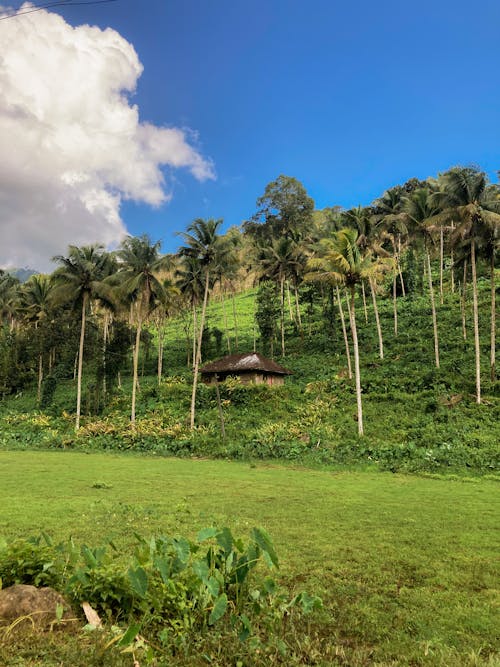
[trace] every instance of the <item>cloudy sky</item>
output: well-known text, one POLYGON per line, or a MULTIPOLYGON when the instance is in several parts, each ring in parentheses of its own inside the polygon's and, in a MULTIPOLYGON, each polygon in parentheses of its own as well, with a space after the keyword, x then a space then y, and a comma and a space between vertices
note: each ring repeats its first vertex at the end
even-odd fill
POLYGON ((500 21, 500 4, 495 0, 422 0, 418 5, 388 0, 353 0, 349 4, 326 0, 256 0, 250 3, 239 0, 121 0, 89 4, 70 1, 35 13, 30 5, 14 2, 3 6, 0 16, 8 17, 18 9, 23 15, 0 20, 0 266, 26 266, 49 270, 51 256, 64 253, 68 245, 100 242, 112 248, 127 233, 148 233, 153 240, 162 239, 164 250, 175 250, 180 240, 174 235, 196 217, 223 217, 227 228, 251 216, 266 184, 282 173, 298 177, 319 206, 367 204, 388 187, 413 176, 427 177, 456 164, 478 164, 493 177, 499 168, 500 100, 500 49, 496 32, 500 21))

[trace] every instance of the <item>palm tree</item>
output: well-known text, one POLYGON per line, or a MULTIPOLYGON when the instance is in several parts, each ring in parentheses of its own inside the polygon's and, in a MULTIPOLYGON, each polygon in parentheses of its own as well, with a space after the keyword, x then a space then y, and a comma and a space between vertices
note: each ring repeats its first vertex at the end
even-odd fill
POLYGON ((190 414, 190 428, 194 429, 196 392, 197 388, 199 366, 201 361, 201 349, 203 332, 211 278, 213 271, 216 276, 217 266, 222 262, 223 249, 220 244, 217 230, 222 223, 222 219, 205 219, 197 218, 188 226, 187 231, 180 234, 187 245, 180 248, 179 253, 182 257, 187 257, 199 264, 204 277, 204 290, 201 317, 199 328, 198 340, 195 352, 193 375, 193 383, 190 414))
POLYGON ((55 302, 70 302, 75 307, 80 307, 81 313, 81 325, 78 358, 77 383, 77 400, 75 429, 78 430, 80 426, 81 402, 81 388, 85 331, 87 311, 90 303, 93 299, 99 299, 107 303, 110 299, 109 291, 102 281, 109 275, 110 257, 101 245, 92 245, 83 247, 69 246, 68 256, 57 256, 52 259, 62 265, 52 274, 55 282, 54 298, 55 302))
POLYGON ((378 199, 374 203, 374 215, 378 223, 379 233, 389 239, 392 247, 395 269, 393 277, 393 301, 394 323, 394 330, 396 337, 398 333, 397 289, 397 275, 399 275, 402 292, 403 296, 407 295, 403 278, 400 258, 401 252, 401 238, 407 234, 407 230, 404 217, 401 214, 404 191, 401 186, 397 186, 388 190, 378 199))
MULTIPOLYGON (((358 231, 357 244, 363 256, 368 253, 371 255, 385 258, 387 269, 393 268, 391 263, 387 261, 389 253, 383 249, 383 243, 377 233, 376 217, 371 207, 363 207, 360 206, 341 213, 342 220, 350 227, 354 228, 358 231)), ((371 292, 379 344, 379 355, 382 360, 384 357, 383 339, 376 295, 376 286, 373 278, 369 275, 368 280, 371 292)), ((361 284, 365 311, 365 320, 367 320, 366 309, 366 304, 364 290, 364 280, 361 284)))
POLYGON ((0 275, 0 321, 8 321, 10 332, 14 330, 19 303, 19 297, 20 283, 19 279, 3 271, 0 275))
POLYGON ((429 294, 431 305, 433 328, 435 362, 436 368, 440 368, 439 347, 439 339, 437 323, 437 318, 431 269, 430 250, 430 244, 432 240, 429 226, 425 224, 428 219, 435 215, 437 208, 432 198, 433 196, 428 188, 421 188, 416 190, 408 197, 403 197, 403 210, 408 222, 413 228, 415 236, 422 238, 425 251, 426 263, 426 269, 428 280, 429 294))
MULTIPOLYGON (((454 221, 457 225, 453 233, 452 241, 462 249, 469 248, 472 275, 475 357, 476 402, 481 404, 481 383, 479 331, 476 254, 481 247, 488 246, 490 254, 494 257, 497 236, 500 223, 500 202, 497 188, 488 187, 488 180, 484 173, 473 167, 456 167, 438 176, 438 181, 442 189, 432 195, 432 201, 442 210, 427 221, 429 225, 454 221)), ((491 318, 495 319, 495 302, 493 294, 491 318)), ((492 264, 492 294, 494 291, 494 258, 492 264)))
POLYGON ((280 320, 281 340, 281 346, 282 356, 285 356, 284 314, 285 308, 285 282, 288 277, 297 280, 296 276, 300 273, 304 264, 304 258, 299 246, 291 236, 282 236, 268 244, 262 243, 256 247, 256 255, 260 270, 260 280, 271 280, 275 282, 279 285, 280 292, 281 314, 280 320))
POLYGON ((37 394, 37 403, 40 404, 41 396, 41 389, 43 378, 43 361, 44 343, 43 326, 50 314, 53 304, 53 295, 54 287, 53 282, 50 276, 43 274, 35 274, 29 278, 27 282, 21 287, 21 307, 28 322, 32 323, 39 336, 38 371, 37 394))
POLYGON ((116 279, 118 283, 119 292, 126 301, 130 302, 132 315, 136 325, 136 334, 133 352, 133 373, 131 411, 131 423, 135 425, 136 411, 136 400, 138 380, 138 366, 141 334, 143 326, 155 304, 164 297, 164 288, 156 274, 165 265, 167 260, 159 255, 160 241, 153 243, 146 234, 139 237, 128 236, 122 243, 117 253, 120 266, 116 279))
POLYGON ((199 304, 203 300, 204 284, 204 278, 202 274, 202 267, 196 258, 185 256, 178 256, 179 261, 174 271, 175 280, 175 284, 180 293, 181 297, 187 302, 191 315, 193 328, 191 344, 192 348, 192 358, 190 363, 190 334, 189 334, 191 322, 187 321, 185 327, 188 344, 187 361, 187 365, 190 365, 194 368, 196 353, 197 331, 197 308, 199 304))
POLYGON ((315 280, 337 285, 344 285, 350 292, 349 314, 353 345, 357 409, 358 433, 361 437, 364 434, 361 389, 358 338, 357 332, 355 306, 355 294, 356 286, 371 275, 374 279, 380 269, 376 262, 372 262, 370 255, 363 256, 357 243, 358 231, 353 229, 345 228, 335 233, 328 246, 328 250, 323 257, 311 259, 308 264, 309 272, 305 275, 306 280, 315 280))

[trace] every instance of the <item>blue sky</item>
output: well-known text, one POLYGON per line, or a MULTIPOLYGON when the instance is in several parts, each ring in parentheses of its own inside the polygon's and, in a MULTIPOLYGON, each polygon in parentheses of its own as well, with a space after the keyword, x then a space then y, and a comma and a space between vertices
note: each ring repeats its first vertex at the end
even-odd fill
POLYGON ((500 50, 499 46, 500 4, 497 0, 475 2, 439 0, 416 3, 356 0, 350 2, 277 0, 149 0, 118 0, 112 3, 53 8, 74 26, 86 23, 114 29, 133 45, 145 69, 131 101, 139 107, 141 120, 160 126, 188 127, 197 133, 195 144, 200 153, 214 162, 217 179, 199 182, 186 170, 165 171, 174 198, 156 210, 147 205, 123 202, 121 215, 131 234, 148 233, 154 240, 162 238, 164 250, 173 250, 181 243, 174 231, 182 231, 196 217, 223 217, 226 227, 239 224, 255 212, 255 203, 269 181, 284 173, 300 179, 318 207, 366 205, 390 186, 414 176, 425 178, 456 164, 478 164, 494 178, 499 164, 500 104, 500 50))

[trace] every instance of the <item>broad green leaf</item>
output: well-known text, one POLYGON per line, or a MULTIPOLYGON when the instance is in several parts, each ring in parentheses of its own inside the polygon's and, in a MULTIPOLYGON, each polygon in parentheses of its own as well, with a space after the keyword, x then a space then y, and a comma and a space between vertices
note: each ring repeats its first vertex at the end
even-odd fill
POLYGON ((97 565, 97 561, 92 551, 88 546, 84 545, 83 545, 81 550, 82 554, 84 560, 86 565, 90 568, 95 568, 97 565))
POLYGON ((176 552, 179 560, 184 564, 188 561, 190 553, 190 543, 184 538, 181 538, 174 540, 173 545, 176 552))
POLYGON ((233 537, 231 532, 229 528, 225 527, 217 534, 217 543, 223 548, 226 555, 230 553, 233 547, 233 537))
POLYGON ((141 624, 135 624, 128 627, 126 631, 118 642, 117 646, 125 647, 131 645, 134 641, 141 628, 141 624))
POLYGON ((219 532, 217 528, 213 527, 208 527, 199 531, 196 538, 199 543, 211 538, 216 537, 218 533, 219 532))
POLYGON ((278 558, 273 546, 272 542, 269 536, 266 531, 262 528, 253 528, 252 535, 255 542, 264 553, 264 554, 268 554, 271 564, 278 568, 279 568, 278 558))
POLYGON ((209 575, 209 567, 206 561, 197 561, 193 563, 193 570, 196 575, 203 583, 207 583, 209 575))
POLYGON ((165 584, 169 581, 170 577, 170 563, 166 558, 156 557, 154 560, 154 566, 158 571, 162 579, 165 584))
POLYGON ((131 568, 128 571, 128 575, 133 589, 142 599, 145 595, 148 587, 148 578, 147 574, 143 568, 139 567, 135 570, 131 568))
POLYGON ((208 579, 207 584, 207 588, 212 597, 216 598, 219 595, 220 591, 220 584, 216 577, 212 576, 208 579))
POLYGON ((218 597, 210 614, 208 622, 210 626, 216 622, 223 616, 226 611, 227 607, 227 598, 226 594, 223 594, 218 597))
POLYGON ((242 624, 242 628, 239 634, 240 641, 246 641, 251 634, 252 630, 251 624, 249 619, 246 615, 242 614, 240 618, 241 624, 242 624))

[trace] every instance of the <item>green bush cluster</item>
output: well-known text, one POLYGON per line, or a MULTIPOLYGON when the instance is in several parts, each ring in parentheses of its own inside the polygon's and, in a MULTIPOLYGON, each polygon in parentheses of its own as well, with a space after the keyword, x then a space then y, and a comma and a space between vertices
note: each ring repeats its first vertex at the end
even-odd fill
POLYGON ((308 613, 322 605, 320 599, 304 592, 291 596, 277 585, 271 577, 263 575, 261 563, 272 569, 278 568, 278 558, 270 538, 262 528, 253 528, 247 545, 226 527, 221 529, 210 527, 200 531, 195 541, 182 537, 153 537, 148 540, 135 533, 136 545, 132 555, 121 555, 111 543, 93 548, 86 545, 77 546, 73 540, 55 545, 47 535, 0 544, 0 583, 4 587, 18 583, 55 587, 75 605, 87 602, 110 624, 117 624, 124 629, 120 642, 121 647, 132 644, 141 633, 142 645, 149 648, 148 656, 155 658, 151 645, 169 652, 190 641, 196 641, 200 634, 217 624, 230 635, 235 635, 243 642, 252 638, 256 640, 263 628, 278 637, 282 634, 285 617, 296 607, 298 613, 308 613))

